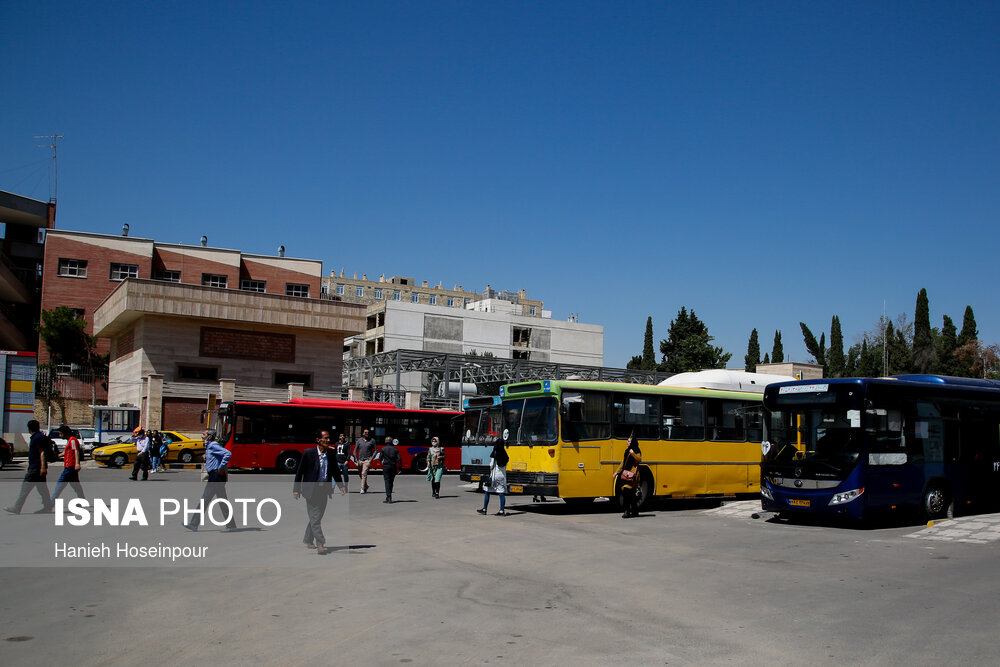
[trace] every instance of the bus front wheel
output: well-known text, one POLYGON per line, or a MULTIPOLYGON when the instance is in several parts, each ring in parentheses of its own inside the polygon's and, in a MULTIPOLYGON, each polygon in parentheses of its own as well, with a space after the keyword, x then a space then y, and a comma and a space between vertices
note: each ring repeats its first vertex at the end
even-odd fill
POLYGON ((939 484, 932 484, 925 492, 922 507, 925 518, 929 520, 942 519, 950 516, 952 512, 952 505, 949 493, 939 484))
POLYGON ((421 453, 413 457, 411 465, 411 470, 415 473, 426 473, 428 469, 428 458, 426 453, 421 453))
POLYGON ((298 467, 299 457, 298 452, 285 452, 278 456, 276 464, 276 468, 278 472, 289 473, 295 473, 298 467))

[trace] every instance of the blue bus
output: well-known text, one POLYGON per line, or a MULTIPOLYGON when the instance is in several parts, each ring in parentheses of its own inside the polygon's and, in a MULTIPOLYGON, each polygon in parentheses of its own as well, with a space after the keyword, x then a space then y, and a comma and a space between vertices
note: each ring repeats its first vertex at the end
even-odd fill
POLYGON ((929 520, 953 516, 954 511, 987 511, 996 509, 1000 500, 1000 381, 925 375, 902 375, 882 378, 850 378, 787 382, 768 385, 764 392, 765 422, 761 476, 762 509, 786 516, 809 514, 860 519, 890 515, 918 514, 929 520))
POLYGON ((478 482, 481 489, 483 475, 489 472, 490 454, 495 444, 499 441, 502 430, 501 398, 497 396, 480 396, 463 399, 464 423, 461 437, 462 451, 460 479, 467 482, 478 482))

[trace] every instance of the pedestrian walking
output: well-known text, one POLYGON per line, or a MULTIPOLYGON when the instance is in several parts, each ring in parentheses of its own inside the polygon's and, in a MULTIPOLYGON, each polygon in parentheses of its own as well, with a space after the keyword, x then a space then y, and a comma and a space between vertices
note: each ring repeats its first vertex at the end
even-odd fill
MULTIPOLYGON (((228 473, 227 464, 232 453, 216 441, 217 434, 215 429, 206 429, 203 434, 203 439, 206 444, 205 457, 205 469, 209 475, 202 496, 202 510, 207 517, 209 505, 214 498, 219 498, 228 501, 225 485, 228 480, 228 473)), ((221 532, 233 532, 237 529, 234 513, 227 525, 221 532)), ((199 524, 192 519, 184 524, 184 527, 192 531, 197 531, 199 524)))
POLYGON ((316 447, 304 451, 296 472, 293 487, 293 498, 305 497, 307 509, 307 522, 303 541, 307 548, 315 548, 320 556, 326 553, 325 544, 326 542, 321 523, 329 499, 332 495, 331 479, 335 481, 343 496, 348 491, 342 482, 341 471, 335 460, 329 456, 330 433, 326 430, 319 430, 316 435, 316 447))
POLYGON ((349 488, 349 463, 351 456, 350 445, 343 431, 339 436, 338 440, 334 447, 336 463, 340 471, 340 475, 345 488, 349 488))
POLYGON ((383 503, 393 503, 392 494, 395 476, 400 472, 401 466, 401 458, 397 448, 398 440, 387 437, 386 442, 382 449, 380 454, 381 458, 386 497, 383 503))
POLYGON ((86 498, 79 478, 83 453, 82 446, 78 438, 74 436, 72 430, 64 423, 59 428, 60 436, 68 440, 63 453, 64 461, 63 470, 56 484, 52 497, 53 504, 67 485, 71 485, 77 496, 81 498, 86 498))
POLYGON ((53 505, 48 489, 46 479, 48 463, 48 453, 55 447, 48 436, 41 432, 39 422, 33 419, 27 422, 27 427, 30 434, 26 475, 23 480, 18 498, 13 507, 3 507, 4 511, 19 515, 26 500, 32 489, 36 489, 42 499, 43 507, 34 513, 51 513, 53 505))
POLYGON ((163 441, 161 434, 156 429, 149 432, 149 454, 152 468, 151 472, 154 473, 162 471, 161 452, 163 441))
POLYGON ((625 452, 621 463, 614 474, 617 492, 616 493, 624 510, 622 518, 630 518, 638 515, 637 497, 639 478, 639 468, 642 458, 638 439, 633 432, 628 438, 625 452))
POLYGON ((488 482, 483 484, 484 496, 483 508, 477 509, 477 513, 485 515, 487 513, 491 492, 499 495, 500 510, 495 515, 500 516, 506 516, 505 507, 506 475, 506 467, 509 461, 509 457, 507 453, 503 442, 498 442, 491 453, 490 472, 488 482))
POLYGON ((432 495, 435 499, 439 498, 441 481, 445 470, 445 453, 438 437, 435 436, 431 438, 431 446, 428 452, 427 457, 428 470, 427 475, 427 481, 431 481, 432 495))
POLYGON ((142 480, 146 481, 148 478, 150 467, 149 449, 150 443, 149 439, 146 435, 144 430, 140 425, 134 430, 132 440, 136 448, 136 456, 130 480, 137 480, 139 470, 142 469, 142 480))
POLYGON ((361 437, 356 441, 354 453, 361 482, 361 493, 365 494, 368 490, 367 478, 372 461, 375 456, 377 447, 374 438, 369 437, 369 429, 364 429, 361 437))

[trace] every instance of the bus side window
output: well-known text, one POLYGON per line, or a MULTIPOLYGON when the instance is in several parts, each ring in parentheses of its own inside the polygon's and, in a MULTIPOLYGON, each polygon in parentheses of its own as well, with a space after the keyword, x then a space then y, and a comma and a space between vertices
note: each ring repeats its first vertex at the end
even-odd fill
POLYGON ((704 401, 701 399, 667 396, 663 398, 662 407, 663 439, 672 440, 703 440, 705 434, 704 401))

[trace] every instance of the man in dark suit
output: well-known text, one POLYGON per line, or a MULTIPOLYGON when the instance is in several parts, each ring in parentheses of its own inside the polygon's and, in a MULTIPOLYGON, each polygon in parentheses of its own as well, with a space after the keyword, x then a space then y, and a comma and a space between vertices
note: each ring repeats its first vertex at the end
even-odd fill
POLYGON ((297 499, 302 495, 306 500, 308 520, 303 541, 308 548, 316 548, 319 555, 326 554, 325 539, 321 524, 328 500, 332 495, 331 477, 335 481, 342 494, 346 494, 346 489, 343 484, 340 470, 335 461, 329 458, 328 453, 330 434, 328 430, 319 430, 316 435, 316 447, 304 451, 299 463, 295 476, 292 496, 297 499))

